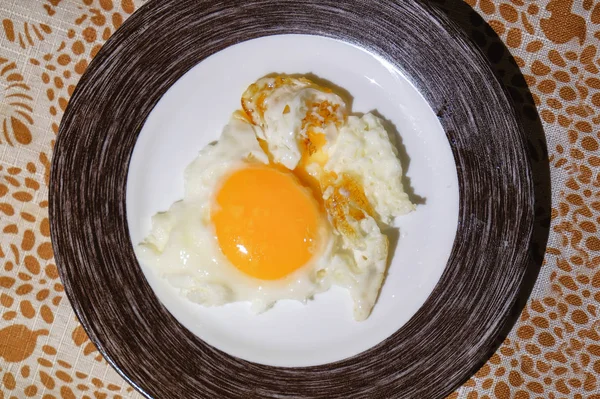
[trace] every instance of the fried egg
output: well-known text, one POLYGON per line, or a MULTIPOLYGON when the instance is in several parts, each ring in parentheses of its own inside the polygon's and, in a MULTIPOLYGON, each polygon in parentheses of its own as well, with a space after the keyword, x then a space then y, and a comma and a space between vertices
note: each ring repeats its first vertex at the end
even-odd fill
POLYGON ((250 302, 256 312, 264 311, 280 300, 289 299, 304 302, 336 285, 347 288, 354 305, 354 318, 359 321, 367 318, 375 304, 386 270, 389 249, 387 236, 381 231, 398 217, 414 209, 402 187, 402 170, 396 151, 380 119, 371 113, 360 117, 348 115, 346 105, 339 95, 304 78, 279 76, 261 79, 249 86, 242 96, 242 109, 234 113, 218 141, 204 148, 186 170, 184 198, 152 218, 152 230, 136 250, 140 260, 151 267, 190 300, 206 306, 217 306, 239 301, 250 302))

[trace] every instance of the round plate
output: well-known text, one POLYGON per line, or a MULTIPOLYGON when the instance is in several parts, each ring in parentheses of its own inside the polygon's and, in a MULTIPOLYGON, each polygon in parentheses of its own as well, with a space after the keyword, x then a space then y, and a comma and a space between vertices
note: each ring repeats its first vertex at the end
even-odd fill
POLYGON ((65 113, 54 152, 50 186, 50 215, 54 251, 67 294, 86 331, 103 355, 130 383, 148 397, 212 398, 217 397, 347 397, 442 398, 463 382, 488 355, 518 293, 528 260, 528 249, 533 223, 533 193, 523 131, 501 86, 473 44, 435 9, 416 1, 247 1, 158 0, 147 3, 116 32, 95 58, 80 81, 65 113), (126 210, 126 188, 129 163, 138 136, 150 112, 170 86, 199 62, 227 47, 243 41, 278 34, 308 34, 333 38, 360 47, 401 70, 437 113, 451 146, 457 169, 460 197, 459 221, 454 245, 444 272, 431 295, 413 317, 389 338, 360 354, 338 362, 303 368, 273 367, 241 360, 213 348, 178 323, 154 294, 136 260, 128 228, 126 210))
POLYGON ((404 172, 403 183, 418 209, 397 219, 394 227, 387 230, 391 242, 388 269, 376 305, 368 319, 357 323, 352 316, 352 301, 346 289, 335 286, 304 304, 291 300, 278 301, 272 309, 259 315, 252 314, 249 302, 239 302, 216 307, 206 307, 188 300, 152 267, 138 259, 146 277, 155 294, 180 323, 207 343, 231 355, 262 364, 291 367, 319 365, 348 358, 374 346, 393 334, 412 317, 430 295, 445 269, 455 238, 458 220, 459 198, 457 173, 450 145, 436 114, 417 90, 396 68, 358 47, 323 36, 293 34, 266 36, 233 45, 205 59, 178 80, 163 96, 150 113, 137 139, 129 166, 126 199, 127 221, 132 243, 141 243, 151 230, 151 217, 184 197, 184 170, 198 155, 199 149, 218 139, 233 110, 240 107, 240 95, 250 83, 274 71, 291 74, 310 71, 310 77, 326 81, 331 87, 343 88, 353 114, 375 110, 385 118, 386 127, 396 141, 399 157, 404 172))

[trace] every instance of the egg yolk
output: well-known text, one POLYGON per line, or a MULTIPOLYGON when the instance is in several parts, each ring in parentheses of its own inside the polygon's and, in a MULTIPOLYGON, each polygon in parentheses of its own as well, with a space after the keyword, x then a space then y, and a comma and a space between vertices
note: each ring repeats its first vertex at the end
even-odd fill
POLYGON ((294 175, 271 166, 256 165, 235 171, 227 177, 217 193, 211 217, 219 244, 223 253, 233 265, 246 274, 264 280, 274 280, 286 276, 309 262, 315 253, 318 246, 320 219, 319 205, 310 192, 300 184, 294 175))

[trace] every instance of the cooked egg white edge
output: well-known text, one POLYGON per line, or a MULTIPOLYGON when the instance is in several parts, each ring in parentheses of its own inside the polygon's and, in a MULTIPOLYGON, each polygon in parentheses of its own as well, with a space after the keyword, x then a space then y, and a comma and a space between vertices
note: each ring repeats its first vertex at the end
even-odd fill
POLYGON ((402 182, 403 171, 397 155, 397 149, 390 141, 389 136, 380 119, 370 112, 361 117, 349 116, 347 122, 340 130, 337 140, 328 150, 329 159, 324 168, 328 172, 332 171, 338 174, 345 173, 358 177, 366 195, 374 209, 380 221, 388 225, 397 217, 403 215, 415 209, 404 190, 402 182))
MULTIPOLYGON (((301 158, 301 151, 298 145, 304 135, 302 131, 302 121, 307 113, 309 103, 328 101, 334 105, 339 105, 337 116, 339 120, 343 121, 345 117, 345 103, 336 93, 327 93, 314 88, 303 82, 299 82, 291 86, 285 85, 275 89, 268 95, 264 102, 265 110, 261 123, 264 129, 259 137, 267 142, 269 150, 275 162, 279 163, 291 170, 295 169, 301 158)), ((338 131, 334 124, 329 124, 326 129, 320 132, 326 135, 327 143, 332 143, 337 139, 338 131)))
MULTIPOLYGON (((349 116, 346 124, 341 127, 338 138, 328 149, 328 160, 324 167, 325 172, 347 173, 359 179, 366 195, 374 209, 378 220, 368 215, 362 220, 353 224, 358 240, 339 233, 337 246, 352 256, 346 256, 343 262, 336 262, 332 267, 330 275, 334 276, 334 283, 346 287, 354 300, 354 318, 359 321, 367 318, 376 302, 386 270, 389 247, 387 236, 380 231, 379 223, 389 224, 397 217, 413 210, 414 206, 404 191, 402 183, 402 169, 397 155, 397 151, 390 141, 389 136, 379 118, 369 113, 361 117, 349 116)), ((334 189, 330 187, 322 194, 325 201, 334 189)))

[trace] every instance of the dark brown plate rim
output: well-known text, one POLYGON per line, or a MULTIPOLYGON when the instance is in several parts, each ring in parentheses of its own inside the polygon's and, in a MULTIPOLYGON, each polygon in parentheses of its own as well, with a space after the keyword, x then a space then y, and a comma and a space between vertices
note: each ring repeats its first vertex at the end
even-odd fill
POLYGON ((417 1, 381 1, 377 2, 320 0, 238 1, 152 0, 140 8, 107 42, 82 77, 63 117, 52 161, 49 201, 53 249, 67 296, 86 331, 108 362, 146 397, 214 398, 218 397, 339 398, 346 397, 443 398, 470 376, 489 354, 518 293, 528 262, 528 250, 533 224, 533 190, 523 131, 503 88, 475 46, 431 4, 417 1), (208 56, 238 42, 269 35, 291 33, 320 35, 347 41, 380 56, 399 68, 417 87, 435 111, 444 111, 440 121, 450 141, 458 172, 460 196, 459 223, 455 243, 444 274, 426 303, 405 325, 384 342, 352 358, 320 366, 300 368, 280 368, 251 363, 217 351, 180 325, 152 293, 136 260, 126 223, 125 196, 129 161, 143 122, 159 99, 178 78, 208 56))

